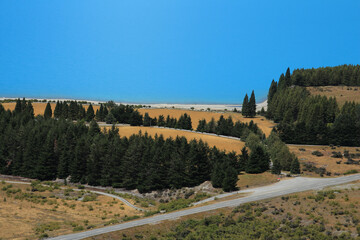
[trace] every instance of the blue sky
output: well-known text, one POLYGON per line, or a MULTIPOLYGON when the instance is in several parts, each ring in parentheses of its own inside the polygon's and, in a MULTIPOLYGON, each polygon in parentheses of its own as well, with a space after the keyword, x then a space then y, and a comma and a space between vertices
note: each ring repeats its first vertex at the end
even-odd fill
POLYGON ((211 103, 241 103, 246 93, 250 93, 254 89, 258 101, 265 99, 272 78, 276 80, 288 68, 306 68, 360 63, 360 1, 251 1, 229 0, 223 1, 201 0, 172 0, 152 1, 146 0, 112 1, 108 0, 34 1, 21 0, 8 1, 2 0, 0 6, 0 97, 40 97, 109 100, 132 102, 211 103))

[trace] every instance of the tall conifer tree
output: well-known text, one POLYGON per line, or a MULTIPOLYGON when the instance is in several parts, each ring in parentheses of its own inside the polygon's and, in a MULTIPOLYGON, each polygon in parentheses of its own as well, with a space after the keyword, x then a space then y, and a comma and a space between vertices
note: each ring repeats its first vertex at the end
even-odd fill
POLYGON ((249 104, 248 95, 246 94, 243 101, 242 110, 242 115, 246 117, 248 116, 249 112, 249 104))
POLYGON ((91 104, 90 104, 87 110, 86 115, 86 121, 90 122, 91 121, 93 120, 95 116, 94 111, 94 110, 91 104))
POLYGON ((52 117, 52 111, 50 103, 48 102, 45 109, 44 114, 44 118, 47 119, 52 117))
POLYGON ((250 117, 254 117, 256 114, 256 102, 254 90, 253 89, 248 105, 248 112, 249 112, 248 116, 250 117))

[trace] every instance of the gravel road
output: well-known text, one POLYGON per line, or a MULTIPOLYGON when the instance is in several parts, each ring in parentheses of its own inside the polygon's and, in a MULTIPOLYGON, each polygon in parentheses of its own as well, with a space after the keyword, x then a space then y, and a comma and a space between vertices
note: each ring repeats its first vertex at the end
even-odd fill
POLYGON ((304 178, 300 177, 289 180, 285 180, 275 184, 263 187, 241 191, 238 192, 251 192, 250 196, 235 199, 211 204, 203 206, 182 210, 170 213, 153 216, 154 217, 145 218, 124 223, 83 232, 60 236, 50 239, 54 240, 72 240, 81 239, 106 233, 144 225, 157 223, 166 220, 177 219, 177 218, 193 214, 215 210, 221 208, 234 207, 244 203, 266 199, 303 191, 314 190, 319 190, 325 187, 342 184, 358 180, 360 180, 360 174, 352 175, 334 178, 304 178))

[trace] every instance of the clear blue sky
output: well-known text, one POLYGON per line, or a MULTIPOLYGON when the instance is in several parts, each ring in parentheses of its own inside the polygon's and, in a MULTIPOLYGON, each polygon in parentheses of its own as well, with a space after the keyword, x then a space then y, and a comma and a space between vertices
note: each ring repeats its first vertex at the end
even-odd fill
POLYGON ((360 63, 360 1, 251 1, 229 0, 223 1, 201 0, 164 0, 160 1, 138 0, 100 0, 96 1, 88 0, 55 1, 1 0, 0 5, 0 97, 43 97, 109 100, 132 102, 227 103, 241 103, 246 93, 250 93, 254 89, 258 101, 265 98, 272 79, 278 80, 280 74, 290 68, 306 68, 360 63))

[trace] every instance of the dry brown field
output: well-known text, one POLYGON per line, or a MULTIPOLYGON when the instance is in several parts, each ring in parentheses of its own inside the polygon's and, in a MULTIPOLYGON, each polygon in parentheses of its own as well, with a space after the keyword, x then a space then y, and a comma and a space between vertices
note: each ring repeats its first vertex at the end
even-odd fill
POLYGON ((229 112, 221 113, 217 112, 199 111, 186 110, 174 109, 139 109, 139 112, 144 115, 147 111, 150 117, 157 117, 163 114, 166 119, 167 115, 171 117, 178 118, 185 113, 191 116, 193 130, 197 128, 199 120, 205 119, 208 123, 213 117, 217 121, 220 117, 222 115, 227 118, 227 117, 231 116, 234 122, 236 121, 247 122, 254 121, 265 134, 269 136, 273 128, 276 124, 268 120, 264 117, 260 116, 256 116, 255 118, 247 118, 243 117, 240 113, 229 112))
MULTIPOLYGON (((35 116, 39 115, 43 115, 46 107, 47 103, 37 102, 33 103, 32 103, 34 110, 34 114, 35 116)), ((14 102, 10 102, 12 103, 1 103, 4 107, 7 110, 11 110, 12 112, 15 108, 16 103, 14 102)), ((93 105, 94 112, 96 113, 96 109, 97 110, 101 107, 98 105, 93 105)), ((53 113, 56 105, 56 104, 57 103, 50 103, 53 113)), ((83 105, 86 111, 89 105, 85 104, 83 104, 83 105)))
POLYGON ((237 187, 240 189, 252 188, 253 187, 258 187, 271 184, 277 182, 277 180, 278 176, 270 173, 271 172, 266 172, 258 174, 250 174, 243 172, 238 176, 238 178, 237 187))
MULTIPOLYGON (((15 198, 21 193, 12 194, 2 189, 10 184, 4 183, 0 181, 0 239, 38 239, 41 235, 45 233, 49 236, 56 236, 71 233, 75 231, 76 227, 85 229, 104 226, 111 220, 120 220, 126 216, 142 215, 143 214, 127 206, 120 201, 106 196, 98 195, 95 201, 84 202, 75 200, 66 200, 64 196, 64 190, 56 190, 41 192, 31 192, 31 186, 22 184, 12 184, 12 190, 20 189, 22 193, 32 194, 42 196, 39 203, 31 202, 31 198, 26 196, 23 200, 15 198)), ((69 197, 76 196, 80 192, 69 192, 69 197)))
POLYGON ((356 87, 338 86, 324 86, 320 87, 307 87, 307 90, 313 95, 319 95, 329 97, 336 97, 339 106, 343 106, 346 101, 355 101, 356 103, 360 103, 360 87, 356 87))
MULTIPOLYGON (((335 149, 331 149, 331 147, 327 146, 318 146, 296 145, 288 145, 291 152, 295 153, 301 163, 305 163, 310 162, 315 163, 315 167, 324 167, 328 171, 332 173, 332 174, 337 173, 342 174, 348 171, 352 170, 356 170, 360 172, 360 165, 349 165, 343 163, 348 160, 345 158, 332 158, 331 156, 333 151, 339 152, 343 153, 345 149, 352 153, 360 153, 360 147, 335 147, 335 149), (325 155, 318 157, 312 154, 313 150, 314 151, 319 151, 325 155), (343 161, 339 164, 335 163, 338 161, 343 161), (301 148, 305 149, 305 151, 300 151, 301 148)), ((360 160, 355 158, 353 160, 360 160)))
POLYGON ((152 136, 163 134, 164 138, 170 138, 168 137, 176 138, 176 136, 182 136, 186 137, 189 141, 193 139, 199 140, 201 139, 205 142, 211 147, 216 146, 218 149, 227 151, 228 152, 234 151, 240 154, 240 150, 245 146, 244 142, 237 140, 214 136, 198 133, 184 131, 173 129, 169 129, 149 127, 141 127, 121 126, 123 127, 118 127, 120 136, 128 137, 134 134, 138 134, 140 130, 144 134, 145 132, 152 136))

